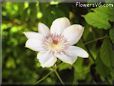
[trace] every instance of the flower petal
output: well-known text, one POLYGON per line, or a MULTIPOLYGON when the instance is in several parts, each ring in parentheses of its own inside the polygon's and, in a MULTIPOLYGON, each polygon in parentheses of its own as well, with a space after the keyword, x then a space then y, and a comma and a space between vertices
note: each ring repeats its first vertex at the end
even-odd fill
POLYGON ((77 57, 78 56, 74 57, 70 56, 67 54, 62 52, 55 55, 55 56, 62 61, 69 64, 72 64, 76 61, 77 57))
POLYGON ((24 32, 25 36, 29 39, 29 38, 36 39, 42 39, 43 36, 39 33, 35 32, 24 32))
POLYGON ((79 47, 74 46, 70 46, 66 51, 68 55, 71 55, 75 57, 75 56, 79 56, 85 58, 87 58, 89 56, 87 52, 83 49, 79 47))
POLYGON ((54 65, 57 60, 57 58, 52 55, 52 52, 51 54, 48 50, 47 52, 39 52, 37 55, 37 59, 39 59, 39 63, 40 62, 42 67, 50 67, 54 65))
POLYGON ((81 37, 84 30, 84 28, 80 25, 75 24, 73 25, 72 25, 65 29, 62 35, 68 40, 66 41, 69 41, 71 45, 72 45, 78 42, 81 37))
POLYGON ((41 46, 43 46, 42 43, 42 41, 37 39, 28 39, 25 45, 25 47, 29 48, 35 51, 44 51, 45 49, 41 46))
POLYGON ((69 26, 70 26, 70 22, 68 18, 64 17, 60 18, 59 18, 53 21, 51 28, 51 33, 54 34, 61 34, 64 30, 66 28, 69 26))
POLYGON ((41 23, 38 24, 38 29, 39 33, 44 34, 42 35, 47 36, 49 33, 49 29, 45 24, 41 23))

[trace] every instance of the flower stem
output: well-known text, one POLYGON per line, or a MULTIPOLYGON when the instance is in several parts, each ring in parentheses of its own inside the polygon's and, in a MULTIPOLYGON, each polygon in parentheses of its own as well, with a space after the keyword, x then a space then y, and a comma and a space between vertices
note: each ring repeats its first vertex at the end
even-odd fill
POLYGON ((34 84, 37 84, 46 79, 53 71, 50 71, 49 73, 39 80, 34 84))
POLYGON ((55 70, 54 70, 56 75, 61 83, 63 86, 64 84, 64 83, 61 78, 57 71, 55 70))

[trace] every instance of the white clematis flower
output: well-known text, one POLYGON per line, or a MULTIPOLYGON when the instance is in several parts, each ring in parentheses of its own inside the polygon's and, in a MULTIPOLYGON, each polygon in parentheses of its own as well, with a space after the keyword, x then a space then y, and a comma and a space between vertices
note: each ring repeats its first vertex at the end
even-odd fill
POLYGON ((57 58, 66 63, 73 64, 76 60, 78 56, 81 57, 85 58, 88 57, 88 53, 84 50, 81 48, 74 46, 72 45, 78 42, 81 37, 84 30, 84 28, 80 25, 76 24, 72 25, 70 25, 70 21, 65 17, 61 17, 63 18, 59 18, 55 20, 54 21, 51 26, 50 31, 49 29, 45 24, 41 23, 38 24, 38 27, 39 33, 33 32, 25 32, 25 34, 28 39, 25 45, 26 47, 39 52, 37 56, 37 59, 39 59, 39 63, 40 61, 42 67, 50 67, 54 65, 56 63, 57 59, 57 58))

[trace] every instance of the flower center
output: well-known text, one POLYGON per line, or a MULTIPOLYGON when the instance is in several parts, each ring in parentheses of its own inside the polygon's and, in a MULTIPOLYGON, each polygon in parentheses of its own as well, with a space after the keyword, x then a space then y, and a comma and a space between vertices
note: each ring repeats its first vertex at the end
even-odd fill
POLYGON ((69 45, 69 42, 68 44, 67 39, 66 41, 64 37, 60 35, 55 35, 51 34, 46 37, 45 38, 43 44, 44 42, 44 47, 46 50, 50 50, 52 52, 60 52, 65 50, 69 45))

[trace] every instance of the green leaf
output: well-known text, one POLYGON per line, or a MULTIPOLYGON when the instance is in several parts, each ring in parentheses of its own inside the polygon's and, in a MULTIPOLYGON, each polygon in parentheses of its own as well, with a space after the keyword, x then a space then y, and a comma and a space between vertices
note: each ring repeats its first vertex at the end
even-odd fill
POLYGON ((107 39, 106 38, 103 42, 103 43, 100 50, 100 57, 102 61, 104 64, 105 65, 110 68, 111 66, 111 58, 112 50, 112 46, 109 40, 107 39))
POLYGON ((114 29, 111 29, 109 32, 110 38, 112 41, 113 44, 114 42, 114 29))
POLYGON ((109 29, 111 26, 109 22, 110 21, 112 21, 113 23, 114 19, 114 10, 113 12, 114 8, 106 7, 98 7, 100 8, 92 9, 93 12, 90 12, 84 16, 85 19, 88 24, 92 25, 92 26, 97 28, 100 29, 109 29))
POLYGON ((108 21, 106 21, 106 20, 103 16, 103 15, 96 13, 90 13, 86 15, 85 18, 86 22, 91 25, 100 29, 102 29, 102 28, 106 29, 110 28, 110 25, 108 21))
POLYGON ((106 66, 104 64, 99 56, 98 56, 96 60, 96 70, 100 75, 104 76, 108 76, 110 72, 110 69, 106 66))
POLYGON ((114 52, 112 50, 112 46, 109 39, 105 39, 103 42, 102 47, 101 45, 100 54, 99 52, 96 60, 96 68, 97 72, 105 78, 108 77, 106 78, 110 78, 110 76, 111 74, 113 78, 113 73, 112 75, 113 71, 114 67, 113 69, 114 65, 113 63, 114 61, 114 53, 113 55, 114 52))
POLYGON ((62 63, 59 65, 58 66, 59 71, 60 70, 64 70, 69 68, 73 68, 72 67, 70 64, 62 63))
POLYGON ((105 15, 106 17, 104 18, 106 18, 110 21, 114 22, 114 7, 100 7, 93 10, 93 11, 101 13, 105 15))

